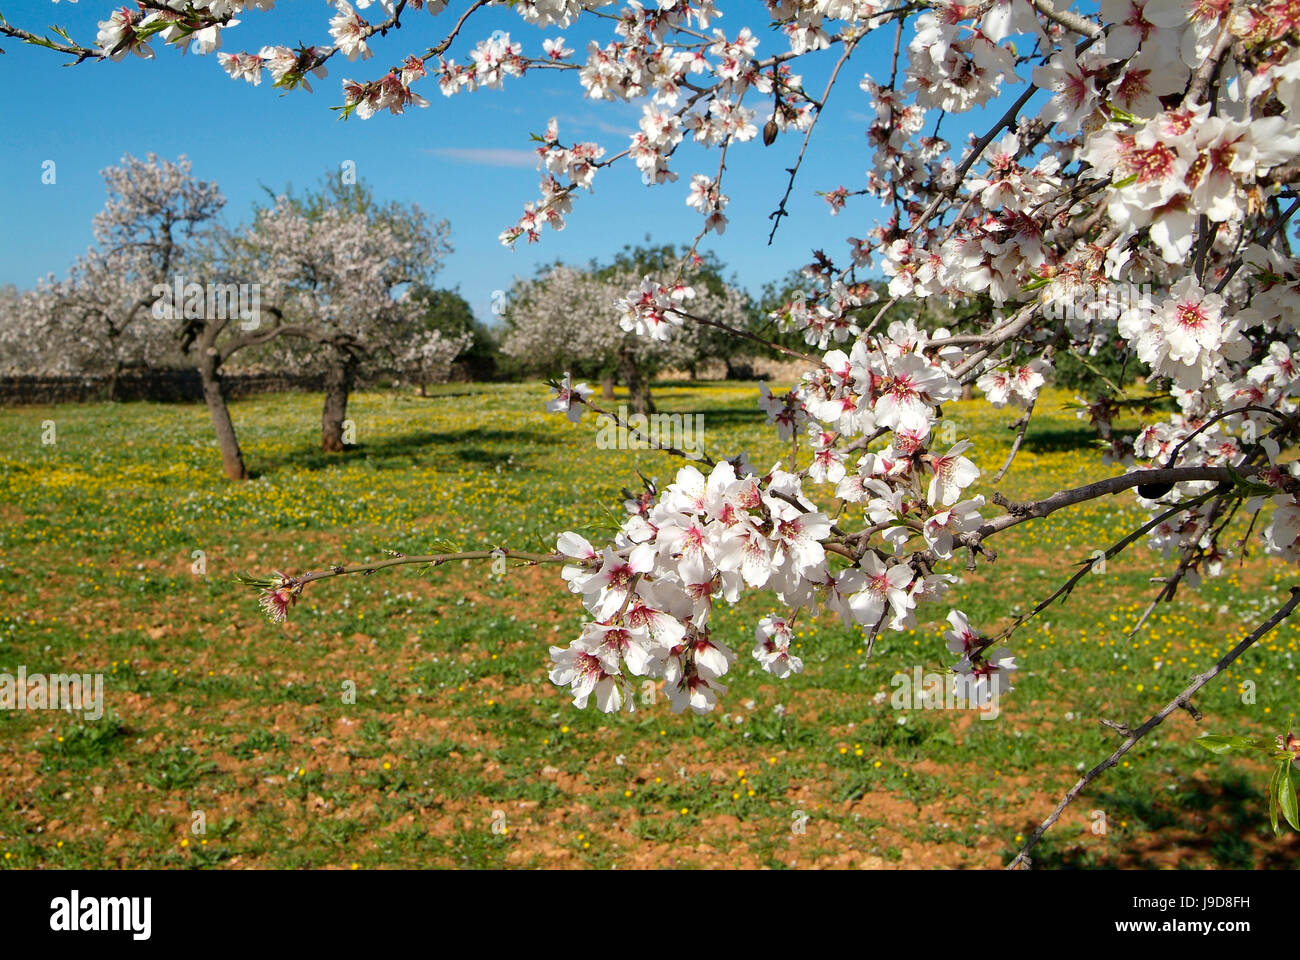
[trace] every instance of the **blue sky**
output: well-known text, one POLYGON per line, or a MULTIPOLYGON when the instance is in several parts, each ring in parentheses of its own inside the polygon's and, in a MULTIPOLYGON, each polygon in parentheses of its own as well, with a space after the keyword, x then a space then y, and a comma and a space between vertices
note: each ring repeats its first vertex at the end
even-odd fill
MULTIPOLYGON (((229 79, 212 56, 184 55, 155 41, 156 59, 65 66, 63 56, 4 39, 0 67, 6 90, 0 121, 0 282, 28 287, 49 271, 59 275, 91 242, 90 221, 105 199, 100 171, 126 154, 188 155, 199 178, 216 180, 227 198, 226 221, 246 221, 252 202, 264 199, 263 188, 308 187, 349 159, 381 198, 413 202, 451 223, 454 250, 438 279, 441 286, 458 287, 482 318, 489 319, 492 294, 554 259, 580 263, 651 236, 655 242, 689 243, 702 221, 684 202, 691 172, 715 173, 718 154, 685 144, 673 161, 679 182, 647 188, 626 159, 597 176, 594 195, 581 194, 565 230, 510 252, 496 238, 537 194, 538 175, 528 136, 558 115, 562 140, 597 140, 612 153, 623 150, 641 112, 637 105, 584 100, 575 74, 546 71, 507 81, 505 89, 442 97, 432 77, 422 82, 430 108, 340 123, 329 107, 342 103, 342 79, 373 80, 391 63, 437 42, 454 21, 411 10, 403 29, 373 42, 377 54, 369 61, 330 60, 328 78, 312 81, 315 93, 276 91, 267 75, 259 87, 229 79), (41 184, 42 164, 56 162, 56 183, 41 184)), ((844 71, 816 132, 774 245, 767 245, 768 216, 780 199, 800 138, 785 135, 767 149, 758 140, 732 148, 723 185, 731 201, 727 233, 706 242, 751 293, 806 261, 815 246, 842 257, 846 235, 860 236, 884 215, 876 201, 859 197, 836 219, 815 190, 860 186, 870 158, 864 134, 870 105, 857 83, 866 72, 887 80, 893 27, 867 38, 844 71)), ((315 0, 281 0, 274 12, 245 14, 245 23, 225 33, 225 51, 254 50, 267 42, 327 44, 329 6, 315 0)), ((8 1, 3 9, 10 22, 38 31, 56 22, 83 43, 93 43, 97 23, 114 7, 106 0, 83 0, 77 5, 8 1)), ((463 63, 477 40, 503 28, 539 55, 542 39, 561 33, 580 52, 591 35, 585 28, 537 30, 504 8, 476 13, 448 54, 463 63)), ((720 25, 730 36, 748 22, 760 37, 759 55, 784 47, 780 37, 768 34, 761 4, 725 1, 720 25)), ((819 95, 832 61, 824 53, 799 65, 808 89, 819 95)), ((952 141, 971 127, 947 119, 942 132, 952 141)))

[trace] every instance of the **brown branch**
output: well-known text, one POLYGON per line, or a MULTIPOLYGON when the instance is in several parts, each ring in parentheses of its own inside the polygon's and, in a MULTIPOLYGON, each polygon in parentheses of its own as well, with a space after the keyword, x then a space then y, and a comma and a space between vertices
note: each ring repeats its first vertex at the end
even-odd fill
POLYGON ((662 444, 648 436, 638 429, 630 425, 619 416, 596 406, 579 394, 571 392, 570 396, 590 409, 599 416, 607 417, 629 433, 634 435, 646 443, 650 449, 655 449, 694 462, 703 463, 710 467, 715 466, 716 462, 702 451, 694 455, 672 446, 662 444))
POLYGON ((1039 501, 1022 503, 1003 501, 1009 513, 987 522, 966 539, 979 540, 1028 520, 1044 518, 1062 508, 1143 485, 1175 484, 1196 481, 1216 481, 1221 484, 1233 485, 1237 479, 1250 476, 1258 472, 1258 467, 1250 467, 1237 471, 1225 466, 1184 466, 1135 471, 1055 493, 1039 501))
POLYGON ((1098 38, 1103 32, 1103 27, 1069 10, 1058 10, 1047 0, 1031 0, 1033 7, 1049 19, 1077 33, 1089 38, 1098 38))
MULTIPOLYGON (((787 203, 791 194, 797 174, 802 164, 812 133, 815 128, 840 71, 851 55, 856 45, 856 40, 846 40, 844 52, 834 67, 810 124, 805 133, 795 165, 788 169, 789 177, 784 194, 776 210, 768 215, 774 221, 768 238, 768 246, 772 244, 782 218, 788 216, 787 203)), ((900 17, 898 20, 900 36, 904 19, 900 17)))
POLYGON ((1010 452, 1002 466, 993 477, 991 483, 996 484, 1000 482, 1010 468, 1022 444, 1036 404, 1037 395, 1030 402, 1023 416, 1011 427, 1016 433, 1010 452))
POLYGON ((1122 743, 1110 756, 1087 772, 1061 799, 1054 810, 1035 830, 1006 869, 1014 869, 1022 864, 1029 866, 1031 862, 1028 855, 1044 834, 1060 817, 1063 812, 1086 787, 1106 770, 1113 766, 1137 743, 1176 710, 1191 708, 1190 700, 1197 692, 1294 611, 1300 603, 1300 586, 1291 586, 1289 599, 1264 623, 1217 661, 1215 665, 1205 672, 1196 676, 1189 685, 1172 700, 1135 730, 1129 732, 1122 743))
MULTIPOLYGON (((1289 219, 1300 207, 1300 198, 1297 198, 1260 239, 1256 242, 1260 245, 1266 247, 1271 240, 1285 225, 1289 219)), ((1214 292, 1220 294, 1243 264, 1245 259, 1239 258, 1234 261, 1221 281, 1216 286, 1214 292)))
POLYGON ((101 60, 105 58, 105 54, 100 50, 83 47, 74 43, 70 45, 56 42, 44 37, 39 37, 28 31, 14 26, 0 16, 0 36, 8 36, 26 43, 47 48, 77 58, 69 65, 77 65, 89 59, 101 60))
POLYGON ((458 20, 452 30, 438 45, 431 49, 422 59, 427 61, 430 57, 440 55, 448 49, 471 15, 476 11, 487 4, 487 0, 475 0, 465 11, 458 20))
POLYGON ((467 551, 421 556, 410 556, 400 555, 373 563, 335 566, 326 570, 308 572, 289 579, 295 583, 302 585, 338 576, 354 574, 370 574, 379 570, 401 565, 416 564, 426 564, 436 566, 455 560, 490 559, 501 557, 523 560, 530 564, 563 562, 577 565, 580 561, 562 554, 542 554, 498 548, 491 550, 467 551))
POLYGON ((826 365, 823 359, 792 349, 749 332, 729 325, 713 319, 703 317, 684 311, 677 307, 672 307, 667 310, 675 315, 706 325, 720 329, 732 334, 749 340, 792 357, 824 368, 826 365))
MULTIPOLYGON (((1014 632, 1057 600, 1070 594, 1081 579, 1094 569, 1095 559, 1090 558, 1081 562, 1078 570, 1050 595, 1036 604, 1032 609, 1021 615, 1009 626, 994 638, 988 641, 988 645, 1008 639, 1014 632)), ((1217 495, 1212 491, 1194 499, 1176 504, 1130 533, 1103 552, 1102 561, 1112 559, 1129 546, 1167 520, 1217 495)), ((998 503, 1006 503, 996 492, 993 500, 998 503)))

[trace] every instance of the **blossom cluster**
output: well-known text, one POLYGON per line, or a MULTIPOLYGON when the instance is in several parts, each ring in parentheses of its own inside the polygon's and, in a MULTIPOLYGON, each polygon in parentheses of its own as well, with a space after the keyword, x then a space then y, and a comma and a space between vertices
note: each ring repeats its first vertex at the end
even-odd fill
MULTIPOLYGON (((948 367, 955 353, 911 324, 895 321, 884 336, 858 340, 850 353, 835 349, 823 355, 823 365, 782 398, 763 392, 769 419, 787 438, 806 428, 813 461, 799 473, 776 466, 761 474, 743 456, 715 463, 707 475, 693 466, 683 467, 666 489, 624 503, 629 515, 616 538, 599 552, 576 533, 562 534, 556 549, 570 559, 563 576, 593 618, 569 646, 552 648, 554 682, 571 688, 580 707, 594 693, 601 710, 632 706, 630 677, 662 677, 675 709, 709 710, 726 687, 721 681, 735 656, 709 629, 710 614, 716 602, 734 603, 745 589, 768 589, 790 612, 789 618, 767 617, 757 626, 754 657, 766 670, 783 677, 802 668, 789 649, 789 620, 824 608, 875 636, 880 629, 905 630, 915 626, 917 605, 941 598, 955 578, 933 568, 971 540, 982 524, 983 496, 962 497, 980 475, 963 440, 940 453, 931 448, 938 407, 961 393, 948 367), (858 553, 855 538, 838 529, 805 493, 805 483, 834 485, 835 497, 860 507, 880 543, 858 553), (843 440, 876 435, 879 430, 893 438, 884 448, 849 458, 843 440)), ((1015 659, 1002 647, 990 655, 982 638, 966 625, 969 640, 955 669, 978 679, 981 698, 1011 689, 1000 677, 1015 669, 1015 659)), ((548 408, 575 418, 574 388, 566 377, 548 408)), ((652 300, 656 285, 647 280, 642 297, 652 300)))
MULTIPOLYGON (((582 99, 633 103, 641 117, 623 145, 561 141, 554 121, 537 138, 541 193, 500 236, 506 245, 563 227, 597 173, 627 158, 649 186, 671 186, 701 218, 699 236, 725 230, 735 186, 724 182, 730 151, 801 134, 789 183, 799 174, 810 135, 853 51, 882 28, 898 38, 891 61, 855 78, 870 159, 860 184, 819 191, 844 223, 861 195, 882 202, 882 217, 845 238, 845 256, 824 243, 771 320, 781 330, 798 332, 811 354, 774 344, 808 369, 790 390, 760 393, 769 424, 793 447, 790 462, 758 473, 741 457, 684 469, 667 489, 634 501, 620 535, 600 550, 567 533, 558 547, 592 620, 572 644, 556 652, 555 680, 609 710, 630 702, 629 677, 663 677, 678 708, 707 709, 720 693, 734 654, 709 631, 711 605, 762 587, 790 607, 757 625, 753 654, 765 668, 786 676, 800 669, 788 640, 799 611, 825 607, 872 632, 911 622, 919 602, 939 597, 952 576, 935 568, 960 554, 984 562, 983 540, 1036 515, 1029 507, 989 518, 985 501, 966 492, 979 471, 961 441, 936 442, 944 407, 972 386, 994 405, 1023 408, 1022 437, 1042 386, 1067 354, 1087 364, 1102 351, 1120 351, 1165 406, 1130 437, 1110 428, 1131 384, 1113 382, 1082 405, 1108 440, 1101 462, 1126 472, 1071 494, 1071 503, 1129 489, 1151 513, 1148 541, 1175 564, 1161 591, 1217 573, 1240 545, 1226 540, 1227 519, 1251 516, 1250 535, 1287 563, 1300 560, 1300 477, 1292 451, 1300 437, 1296 352, 1300 347, 1300 267, 1291 245, 1300 179, 1300 23, 1293 0, 1103 0, 1085 16, 1051 0, 887 4, 880 0, 765 0, 767 33, 728 21, 713 0, 615 4, 606 0, 519 0, 511 9, 546 35, 536 44, 503 31, 470 38, 472 8, 438 42, 377 79, 344 82, 345 112, 363 118, 427 103, 413 88, 432 72, 443 96, 509 88, 541 69, 573 76, 582 99), (1139 292, 1114 309, 1056 310, 1081 292, 1117 285, 1139 292), (940 133, 945 120, 998 102, 976 135, 952 145, 940 133), (580 21, 609 29, 579 52, 560 33, 580 21), (821 52, 837 60, 820 97, 804 88, 821 52), (840 513, 817 507, 817 496, 834 492, 840 513), (717 156, 693 170, 680 167, 711 150, 717 156), (459 63, 448 55, 457 40, 469 49, 459 63), (885 316, 902 302, 913 320, 885 316), (868 270, 884 276, 885 304, 868 270), (1160 483, 1131 475, 1166 470, 1160 483)), ((220 55, 230 75, 256 83, 267 68, 282 86, 297 86, 336 55, 358 63, 412 8, 441 13, 443 3, 335 2, 328 46, 220 55)), ((123 7, 100 26, 99 56, 148 55, 152 36, 210 54, 239 16, 271 4, 231 1, 123 7)), ((714 319, 683 275, 619 279, 603 328, 665 350, 714 319)), ((1005 650, 954 614, 949 642, 965 674, 999 677, 1015 665, 1005 650)), ((573 417, 582 391, 564 385, 552 406, 573 417)))

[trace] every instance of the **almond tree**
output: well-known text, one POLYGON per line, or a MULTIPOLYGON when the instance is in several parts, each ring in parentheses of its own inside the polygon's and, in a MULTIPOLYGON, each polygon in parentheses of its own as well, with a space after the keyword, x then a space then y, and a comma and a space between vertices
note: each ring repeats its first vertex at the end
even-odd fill
POLYGON ((332 177, 319 191, 278 197, 272 205, 257 211, 251 228, 229 247, 244 271, 261 276, 263 309, 294 330, 293 338, 275 337, 273 348, 278 359, 299 369, 324 373, 325 395, 322 416, 322 450, 333 453, 344 449, 343 437, 348 398, 365 364, 393 367, 407 362, 449 363, 469 342, 432 335, 422 328, 424 305, 411 295, 414 285, 427 285, 450 250, 447 221, 431 221, 416 205, 378 204, 364 184, 346 184, 332 177))
MULTIPOLYGON (((617 262, 613 267, 582 269, 557 264, 530 280, 516 284, 505 312, 506 333, 501 350, 531 371, 552 372, 559 369, 599 378, 616 375, 628 388, 633 411, 643 414, 654 411, 650 383, 657 370, 671 366, 687 367, 708 359, 717 341, 708 328, 698 327, 683 331, 681 336, 663 340, 646 339, 622 328, 612 313, 612 307, 639 278, 617 262)), ((691 292, 699 298, 698 310, 739 329, 747 323, 747 298, 740 290, 720 284, 717 292, 697 281, 691 292)))
POLYGON ((42 279, 35 289, 22 291, 9 284, 0 292, 0 374, 13 377, 30 376, 60 376, 82 373, 82 366, 76 362, 81 353, 71 325, 54 323, 53 299, 48 292, 56 281, 52 276, 42 279))
POLYGON ((47 279, 24 298, 30 341, 45 359, 40 370, 105 377, 108 400, 116 399, 118 377, 128 368, 145 368, 179 358, 171 332, 158 324, 154 311, 162 288, 173 289, 175 278, 196 267, 191 258, 195 244, 209 232, 225 201, 215 183, 197 180, 186 157, 171 161, 150 154, 142 159, 127 155, 120 164, 103 170, 108 200, 93 221, 94 244, 74 262, 64 280, 47 279))
POLYGON ((496 376, 500 352, 495 330, 477 319, 471 306, 456 289, 434 289, 422 285, 414 288, 410 294, 420 303, 422 314, 420 322, 421 334, 427 336, 437 331, 442 336, 437 342, 449 345, 436 349, 423 346, 418 336, 407 351, 407 361, 398 363, 396 373, 416 385, 421 396, 426 395, 426 385, 446 381, 450 377, 452 361, 457 361, 472 380, 490 380, 496 376), (460 344, 460 350, 455 356, 443 356, 451 344, 460 344))
POLYGON ((474 336, 469 332, 447 335, 440 330, 424 330, 413 334, 404 352, 396 356, 395 367, 417 385, 420 396, 426 396, 428 385, 446 382, 449 378, 452 364, 458 357, 472 346, 474 336))
MULTIPOLYGON (((941 604, 958 564, 987 567, 1010 532, 1085 502, 1131 494, 1150 516, 1102 553, 1108 560, 1144 540, 1160 583, 1149 609, 1222 570, 1226 560, 1255 545, 1291 570, 1300 560, 1300 461, 1296 461, 1300 268, 1287 235, 1300 201, 1300 23, 1293 0, 1104 0, 1088 15, 1053 1, 768 0, 756 23, 731 25, 712 0, 668 0, 607 11, 604 0, 515 0, 510 9, 547 36, 473 33, 485 3, 338 2, 328 24, 330 45, 220 54, 221 65, 234 79, 257 83, 268 70, 281 87, 299 87, 333 62, 367 60, 373 44, 398 45, 388 65, 343 81, 343 115, 363 119, 430 106, 421 89, 452 96, 512 87, 534 74, 575 78, 575 96, 637 104, 640 130, 618 146, 564 140, 555 122, 538 134, 541 192, 501 234, 506 245, 564 226, 598 173, 626 163, 701 213, 701 227, 679 269, 645 277, 622 297, 614 316, 629 330, 660 342, 720 322, 694 308, 682 277, 695 243, 726 226, 728 152, 758 141, 791 157, 786 193, 772 202, 772 234, 778 230, 820 117, 833 94, 866 106, 871 169, 851 186, 821 185, 834 213, 870 197, 881 203, 880 222, 823 244, 812 258, 817 281, 780 321, 811 333, 798 386, 759 401, 794 452, 786 465, 752 465, 744 455, 682 467, 672 483, 629 500, 620 533, 603 545, 563 532, 551 553, 482 548, 327 567, 262 578, 264 608, 280 620, 312 583, 398 565, 507 557, 556 565, 589 619, 567 646, 552 648, 552 680, 570 691, 577 707, 632 708, 631 677, 659 677, 676 710, 711 710, 735 655, 711 629, 710 610, 756 588, 771 591, 789 612, 757 623, 753 657, 778 677, 803 668, 791 648, 793 617, 825 607, 876 635, 911 627, 927 604, 941 604), (1087 353, 1118 338, 1147 377, 1169 387, 1177 411, 1128 438, 1116 432, 1092 482, 1031 501, 967 496, 979 451, 941 440, 942 409, 969 384, 980 384, 992 402, 1020 406, 1022 436, 1055 355, 1087 353), (992 304, 974 331, 960 333, 890 317, 904 299, 983 297, 992 304), (939 135, 945 116, 973 114, 982 133, 956 146, 939 135), (557 32, 581 20, 605 35, 578 55, 557 32), (893 54, 855 67, 851 59, 876 34, 893 54), (888 301, 868 302, 875 267, 888 278, 888 301), (670 186, 685 165, 691 186, 670 186)), ((41 43, 78 61, 121 57, 201 32, 211 50, 255 5, 226 0, 174 10, 121 8, 105 21, 93 47, 0 24, 0 34, 41 43)), ((1018 629, 1077 587, 1092 567, 1088 557, 1062 585, 998 631, 986 631, 950 609, 948 646, 967 695, 978 701, 1006 694, 1018 664, 1007 646, 1018 629)), ((1068 803, 1173 713, 1196 714, 1191 698, 1300 605, 1300 583, 1266 620, 1135 729, 1107 719, 1123 742, 1079 779, 1012 862, 1019 864, 1068 803)), ((576 418, 588 407, 586 389, 558 378, 550 408, 576 418)), ((1271 795, 1295 814, 1295 792, 1284 757, 1271 795)), ((845 176, 860 177, 859 157, 849 158, 845 176)))
POLYGON ((217 233, 215 218, 226 202, 216 184, 194 178, 190 162, 183 157, 174 162, 149 154, 143 160, 127 155, 120 165, 104 170, 109 200, 94 220, 95 245, 73 265, 66 280, 42 284, 30 296, 31 315, 39 326, 41 349, 51 353, 66 351, 68 372, 108 374, 111 399, 119 372, 131 362, 148 366, 177 349, 190 354, 198 372, 226 474, 236 480, 247 476, 220 379, 221 364, 236 350, 249 343, 248 337, 217 343, 220 334, 237 323, 246 329, 261 323, 256 315, 240 320, 237 302, 212 296, 218 281, 228 279, 210 257, 217 233))

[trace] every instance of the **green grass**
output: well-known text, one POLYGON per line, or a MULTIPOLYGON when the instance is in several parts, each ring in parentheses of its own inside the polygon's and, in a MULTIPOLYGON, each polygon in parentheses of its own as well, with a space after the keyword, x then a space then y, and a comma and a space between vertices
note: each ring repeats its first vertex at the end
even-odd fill
MULTIPOLYGON (((318 452, 319 397, 287 394, 240 401, 232 409, 254 480, 224 482, 203 407, 147 403, 0 409, 0 672, 103 672, 108 713, 96 722, 56 712, 0 712, 0 865, 11 867, 744 866, 998 866, 1078 775, 1115 746, 1097 718, 1139 723, 1278 605, 1288 571, 1253 556, 1160 610, 1133 641, 1124 640, 1152 593, 1157 557, 1138 544, 1022 630, 1012 644, 1023 670, 994 723, 957 711, 896 711, 873 700, 897 671, 946 669, 944 607, 931 605, 915 632, 883 635, 867 662, 861 634, 828 617, 800 622, 804 674, 777 682, 749 659, 754 624, 776 601, 761 593, 715 615, 714 632, 741 654, 720 710, 707 717, 675 717, 661 695, 627 715, 577 711, 546 679, 547 647, 575 636, 583 611, 552 569, 454 564, 333 580, 311 587, 285 627, 267 623, 235 576, 430 551, 432 541, 550 550, 561 530, 592 531, 641 471, 667 481, 679 464, 657 453, 597 450, 594 424, 545 415, 541 385, 449 386, 428 399, 374 392, 353 399, 358 447, 341 456, 318 452), (41 445, 44 420, 55 421, 58 443, 41 445), (208 831, 191 832, 198 811, 208 831)), ((1188 742, 1199 731, 1181 712, 1098 782, 1038 848, 1043 866, 1288 866, 1297 843, 1269 835, 1263 794, 1267 772, 1245 760, 1210 758, 1188 742), (1104 811, 1108 832, 1093 834, 1091 811, 1104 811)), ((996 540, 997 563, 961 576, 952 599, 979 627, 998 627, 1051 591, 1088 555, 1111 544, 1142 514, 1128 494, 1016 528, 996 540)), ((1278 733, 1296 706, 1299 628, 1288 622, 1198 698, 1206 731, 1278 733)), ((1001 492, 1022 500, 1108 474, 1063 392, 1048 392, 1001 492)), ((757 466, 788 453, 763 424, 752 384, 661 384, 661 410, 704 413, 707 449, 716 456, 747 450, 757 466)), ((1014 414, 974 401, 945 410, 990 475, 1008 451, 1014 414)))

